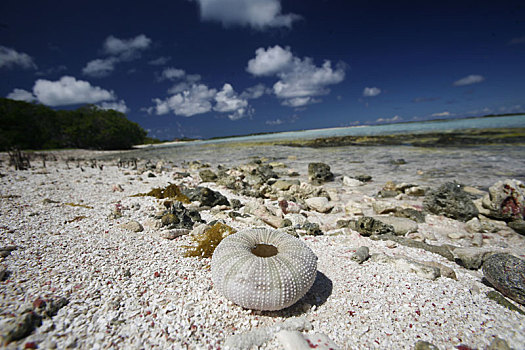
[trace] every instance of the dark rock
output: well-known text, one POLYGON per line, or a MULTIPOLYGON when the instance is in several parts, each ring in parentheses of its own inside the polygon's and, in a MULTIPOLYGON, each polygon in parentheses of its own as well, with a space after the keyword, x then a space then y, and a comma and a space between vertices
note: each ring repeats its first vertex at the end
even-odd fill
POLYGON ((3 281, 7 274, 7 269, 5 265, 0 265, 0 281, 3 281))
POLYGON ((201 171, 200 170, 199 175, 200 177, 203 182, 211 182, 215 181, 218 177, 217 176, 214 172, 209 169, 205 169, 201 171))
POLYGON ((379 235, 390 234, 394 234, 395 231, 392 225, 385 224, 378 220, 371 217, 363 217, 358 219, 356 225, 356 229, 360 234, 364 236, 379 235))
POLYGON ((219 192, 210 189, 206 187, 197 187, 194 189, 189 189, 187 188, 181 189, 183 194, 184 194, 192 201, 199 201, 202 206, 206 206, 213 207, 217 205, 229 205, 228 199, 219 192))
POLYGON ((330 170, 330 166, 326 164, 322 163, 309 163, 308 168, 308 173, 309 179, 312 183, 319 184, 329 181, 333 180, 334 175, 330 170))
POLYGON ((525 220, 516 220, 508 223, 508 226, 518 233, 522 235, 525 235, 525 220))
POLYGON ((147 174, 147 177, 152 178, 156 177, 156 175, 154 173, 150 172, 147 174))
POLYGON ((508 221, 521 220, 525 219, 525 185, 519 180, 503 180, 498 182, 489 188, 489 194, 482 199, 482 203, 483 207, 489 210, 489 216, 496 219, 508 221))
POLYGON ((162 226, 165 226, 169 228, 174 228, 174 226, 180 223, 180 222, 179 218, 176 215, 169 213, 162 216, 161 221, 162 226))
POLYGON ((490 291, 486 293, 486 296, 500 305, 512 311, 515 311, 521 314, 525 315, 525 312, 520 309, 510 302, 500 293, 496 291, 490 291))
POLYGON ((54 300, 53 299, 49 300, 45 300, 38 298, 33 302, 34 311, 36 312, 45 318, 51 318, 57 314, 60 309, 68 304, 70 302, 65 298, 61 297, 54 300))
POLYGON ((314 236, 323 235, 323 233, 318 224, 316 223, 305 222, 301 227, 301 229, 306 230, 306 235, 312 235, 314 236))
POLYGON ((517 302, 520 304, 525 305, 525 261, 509 254, 505 253, 499 253, 491 256, 486 259, 483 265, 483 273, 485 278, 499 291, 504 295, 517 302))
POLYGON ((448 182, 444 184, 437 189, 427 193, 423 202, 424 208, 426 210, 437 215, 443 215, 447 217, 466 222, 467 221, 478 215, 478 211, 470 197, 462 188, 463 186, 457 183, 448 182))
POLYGON ((240 200, 236 199, 230 199, 229 202, 231 207, 236 210, 241 208, 243 205, 240 200))
POLYGON ((179 229, 179 228, 191 230, 195 222, 202 222, 199 212, 195 210, 189 210, 185 208, 181 202, 176 201, 174 202, 169 202, 165 203, 165 204, 169 212, 163 216, 161 220, 163 226, 169 229, 179 229))
POLYGON ((273 167, 267 164, 262 164, 257 167, 253 172, 252 170, 252 175, 255 175, 261 178, 262 182, 266 182, 270 179, 272 178, 276 178, 280 177, 273 171, 273 167))
POLYGON ((355 261, 360 264, 365 261, 369 258, 369 248, 366 246, 360 246, 350 258, 351 260, 355 261))
POLYGON ((400 158, 401 159, 390 160, 390 164, 395 165, 402 165, 406 164, 406 161, 404 159, 400 158))
POLYGON ((360 181, 364 182, 368 182, 372 180, 372 176, 364 174, 360 174, 353 177, 354 178, 360 181))
POLYGON ((31 311, 23 314, 12 319, 5 321, 2 326, 0 332, 0 338, 2 338, 4 344, 7 344, 13 341, 19 340, 24 338, 30 334, 37 327, 41 325, 42 321, 42 317, 35 312, 31 311))
POLYGON ((395 216, 400 217, 408 218, 413 220, 419 223, 424 223, 426 215, 422 212, 412 208, 406 208, 396 207, 394 214, 395 216))
POLYGON ((376 240, 390 240, 405 246, 421 249, 440 255, 451 261, 454 261, 454 256, 449 248, 445 246, 439 246, 431 245, 426 243, 403 237, 396 236, 392 233, 390 234, 378 235, 374 235, 369 238, 376 240))
POLYGON ((387 190, 383 189, 379 191, 379 196, 382 198, 390 198, 395 197, 399 194, 397 191, 393 190, 387 190))
POLYGON ((5 247, 0 247, 0 257, 6 257, 10 255, 12 251, 16 250, 19 247, 15 246, 3 246, 5 247))

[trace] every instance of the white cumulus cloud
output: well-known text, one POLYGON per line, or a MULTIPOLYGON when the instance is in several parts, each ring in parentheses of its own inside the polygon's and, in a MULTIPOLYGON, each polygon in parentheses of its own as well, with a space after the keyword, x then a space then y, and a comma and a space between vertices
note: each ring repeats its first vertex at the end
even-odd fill
POLYGON ((240 98, 229 83, 225 83, 221 91, 216 94, 215 99, 216 103, 213 109, 218 112, 229 113, 228 118, 232 120, 237 120, 242 118, 251 112, 250 111, 247 100, 240 98))
POLYGON ((115 57, 110 57, 105 59, 96 59, 89 62, 87 64, 82 70, 83 74, 94 77, 102 77, 107 76, 115 69, 115 65, 118 61, 115 57))
POLYGON ((164 100, 158 99, 153 100, 157 106, 153 107, 157 115, 168 114, 171 110, 174 114, 186 117, 209 112, 212 108, 212 101, 217 93, 217 89, 209 89, 205 84, 195 84, 189 89, 176 94, 164 100))
POLYGON ((485 80, 485 79, 483 76, 479 75, 469 75, 465 77, 458 80, 453 83, 454 86, 461 86, 468 85, 472 84, 479 83, 485 80))
POLYGON ((134 38, 126 39, 120 39, 110 35, 103 44, 103 52, 108 56, 104 58, 100 58, 89 61, 83 69, 82 71, 84 75, 95 77, 102 77, 110 75, 113 71, 118 63, 138 59, 141 55, 141 51, 148 49, 151 44, 151 40, 142 33, 134 38))
POLYGON ((298 14, 281 14, 281 4, 280 0, 196 0, 199 6, 201 18, 204 20, 217 21, 222 23, 225 27, 234 25, 247 26, 261 30, 270 27, 291 27, 293 22, 301 18, 298 14))
POLYGON ((15 88, 12 92, 7 95, 6 97, 10 99, 21 101, 31 102, 36 100, 36 97, 30 92, 26 90, 22 89, 15 88))
POLYGON ((327 86, 339 83, 344 80, 345 74, 345 68, 343 64, 337 64, 334 68, 328 59, 320 66, 316 66, 311 58, 306 57, 302 59, 293 55, 288 47, 284 49, 277 45, 268 49, 260 48, 256 50, 256 57, 248 62, 247 71, 256 76, 265 75, 276 75, 279 79, 273 86, 273 93, 279 98, 283 100, 283 105, 298 107, 313 103, 321 101, 312 97, 328 94, 330 91, 327 86))
POLYGON ((244 91, 241 93, 241 97, 247 99, 257 99, 261 97, 269 91, 269 93, 271 93, 271 89, 270 91, 264 84, 258 84, 256 85, 248 88, 244 91))
POLYGON ((167 63, 171 60, 171 57, 161 56, 156 59, 150 60, 148 63, 148 64, 156 66, 161 66, 167 63))
POLYGON ((184 70, 171 67, 164 69, 161 74, 161 80, 167 79, 169 80, 173 80, 180 79, 184 77, 185 77, 186 73, 184 70))
POLYGON ((126 39, 120 39, 115 37, 111 35, 106 39, 103 45, 104 51, 107 54, 113 56, 120 56, 123 60, 131 59, 135 58, 138 53, 143 50, 148 49, 152 41, 142 33, 134 38, 126 39))
POLYGON ((121 101, 115 101, 103 102, 97 105, 100 108, 105 110, 109 110, 111 109, 122 113, 126 113, 130 111, 130 110, 127 106, 124 100, 119 100, 121 101))
POLYGON ((366 97, 373 97, 378 95, 382 92, 381 91, 379 88, 375 87, 365 87, 363 91, 363 96, 366 97))
POLYGON ((0 45, 0 68, 11 68, 15 66, 19 66, 25 69, 36 69, 37 67, 32 57, 24 53, 17 52, 16 50, 0 45))
POLYGON ((33 93, 37 100, 45 105, 54 106, 71 105, 76 104, 93 103, 97 103, 102 101, 113 100, 116 98, 115 94, 111 91, 106 90, 99 87, 93 86, 87 81, 78 80, 70 76, 63 76, 59 81, 51 81, 43 79, 40 79, 35 82, 33 89, 33 93))
POLYGON ((289 47, 283 48, 278 45, 270 47, 266 50, 262 48, 257 49, 255 58, 249 60, 246 70, 250 73, 256 76, 266 76, 273 75, 282 71, 288 67, 291 64, 293 56, 289 47))

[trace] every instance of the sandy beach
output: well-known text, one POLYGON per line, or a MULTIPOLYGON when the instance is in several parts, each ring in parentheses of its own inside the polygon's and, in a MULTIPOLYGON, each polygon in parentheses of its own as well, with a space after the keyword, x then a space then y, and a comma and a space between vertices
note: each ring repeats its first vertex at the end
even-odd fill
POLYGON ((340 147, 317 149, 276 146, 244 146, 212 145, 155 150, 145 149, 129 152, 101 152, 77 150, 51 152, 44 167, 39 157, 33 160, 28 170, 14 170, 4 153, 0 165, 0 248, 2 252, 0 292, 0 335, 6 349, 32 348, 47 349, 290 349, 294 338, 321 349, 432 349, 431 344, 440 349, 525 349, 525 307, 516 301, 519 296, 502 297, 508 304, 493 300, 496 290, 484 277, 487 260, 499 252, 525 259, 525 236, 508 226, 509 220, 495 219, 480 203, 498 181, 513 180, 518 194, 525 173, 522 147, 491 146, 466 149, 427 149, 411 147, 340 147), (186 257, 187 246, 196 245, 192 238, 204 232, 217 221, 239 231, 251 227, 278 228, 298 237, 318 256, 316 281, 306 295, 291 307, 278 311, 252 311, 233 304, 215 290, 211 278, 211 258, 186 257), (440 186, 456 181, 464 185, 460 193, 477 205, 478 213, 465 219, 427 211, 427 204, 440 186), (187 191, 190 202, 173 209, 174 199, 140 195, 173 184, 187 191), (169 216, 192 212, 201 215, 190 227, 165 219, 169 216), (308 165, 314 162, 329 165, 332 176, 315 178, 308 165), (191 190, 202 186, 227 198, 227 204, 210 198, 191 190), (372 218, 382 231, 364 232, 362 218, 372 218), (368 247, 369 256, 355 256, 359 247, 368 247))

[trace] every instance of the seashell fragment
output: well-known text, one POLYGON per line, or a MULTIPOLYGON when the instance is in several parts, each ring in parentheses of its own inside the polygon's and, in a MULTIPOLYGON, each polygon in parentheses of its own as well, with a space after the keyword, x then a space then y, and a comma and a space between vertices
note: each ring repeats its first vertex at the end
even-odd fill
POLYGON ((315 280, 317 268, 317 258, 310 248, 300 240, 286 233, 276 230, 261 228, 254 228, 241 231, 222 240, 213 253, 211 266, 212 278, 215 287, 229 300, 245 308, 259 310, 279 310, 292 305, 305 295, 315 280))

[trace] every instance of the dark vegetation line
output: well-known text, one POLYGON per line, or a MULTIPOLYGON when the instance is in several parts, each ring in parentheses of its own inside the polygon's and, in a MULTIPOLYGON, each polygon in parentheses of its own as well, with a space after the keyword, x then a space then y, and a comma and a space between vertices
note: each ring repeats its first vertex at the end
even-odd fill
POLYGON ((154 141, 146 137, 147 133, 136 123, 129 121, 123 113, 113 110, 104 110, 92 105, 83 106, 75 110, 54 110, 44 105, 13 100, 5 98, 0 98, 0 150, 5 151, 13 149, 29 149, 33 150, 71 148, 93 149, 104 150, 129 149, 134 145, 145 143, 154 141))

